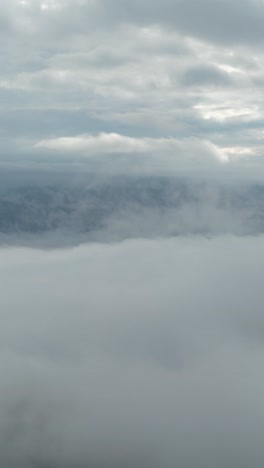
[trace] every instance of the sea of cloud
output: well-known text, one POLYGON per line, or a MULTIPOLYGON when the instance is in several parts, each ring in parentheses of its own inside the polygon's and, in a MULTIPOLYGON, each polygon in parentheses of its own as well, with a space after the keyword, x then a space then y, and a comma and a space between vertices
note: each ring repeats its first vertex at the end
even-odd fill
POLYGON ((27 468, 36 467, 170 467, 262 467, 264 458, 262 436, 264 425, 263 395, 264 385, 262 366, 264 355, 263 283, 264 237, 248 237, 220 236, 210 240, 201 237, 151 240, 131 240, 110 245, 93 243, 72 248, 45 251, 27 248, 1 248, 0 277, 1 290, 0 307, 1 324, 0 383, 0 460, 2 466, 27 468))

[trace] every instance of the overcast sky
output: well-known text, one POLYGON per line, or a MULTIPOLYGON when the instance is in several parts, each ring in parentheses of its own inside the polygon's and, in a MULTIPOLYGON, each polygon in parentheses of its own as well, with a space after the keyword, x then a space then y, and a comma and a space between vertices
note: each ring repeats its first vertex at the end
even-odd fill
POLYGON ((242 167, 258 166, 257 171, 261 170, 263 145, 263 88, 264 78, 263 55, 263 40, 264 2, 260 0, 162 0, 0 0, 1 50, 0 95, 1 100, 0 123, 3 150, 2 159, 32 153, 37 160, 45 154, 80 153, 87 156, 109 153, 141 154, 160 153, 176 156, 175 165, 179 166, 179 153, 184 161, 194 144, 201 149, 193 159, 200 164, 208 164, 208 158, 223 163, 243 162, 242 167))

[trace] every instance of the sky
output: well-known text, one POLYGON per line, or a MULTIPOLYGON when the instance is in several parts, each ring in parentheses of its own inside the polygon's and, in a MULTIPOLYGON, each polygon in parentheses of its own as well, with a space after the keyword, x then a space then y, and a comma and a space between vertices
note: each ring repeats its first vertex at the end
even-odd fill
POLYGON ((192 164, 207 165, 211 162, 241 163, 244 170, 262 171, 263 131, 263 33, 264 3, 260 0, 225 1, 193 0, 138 1, 120 0, 1 0, 1 73, 0 77, 2 158, 10 160, 11 154, 20 160, 22 151, 35 160, 42 159, 44 154, 52 154, 53 159, 64 154, 87 156, 117 153, 150 155, 154 152, 174 158, 176 152, 180 161, 168 161, 169 166, 185 164, 185 154, 192 152, 193 145, 201 149, 192 164))
POLYGON ((263 439, 264 421, 264 379, 262 370, 264 355, 263 279, 264 273, 264 115, 263 104, 264 64, 264 0, 0 0, 0 332, 0 467, 19 468, 263 468, 264 458, 263 439))

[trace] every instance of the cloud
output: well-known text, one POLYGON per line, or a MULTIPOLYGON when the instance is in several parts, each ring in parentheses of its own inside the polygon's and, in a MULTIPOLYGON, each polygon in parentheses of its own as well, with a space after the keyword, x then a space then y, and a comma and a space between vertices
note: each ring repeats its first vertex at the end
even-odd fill
POLYGON ((47 2, 35 1, 22 2, 2 0, 1 18, 2 24, 0 93, 4 105, 0 114, 0 121, 4 142, 1 159, 28 154, 36 141, 43 142, 54 140, 104 134, 122 135, 145 144, 148 139, 178 139, 195 138, 209 142, 216 147, 256 147, 256 155, 262 147, 263 114, 262 109, 263 60, 261 47, 263 9, 261 2, 246 0, 238 6, 236 0, 214 4, 205 0, 183 2, 166 0, 165 6, 158 0, 152 3, 111 0, 47 2))
POLYGON ((112 133, 110 134, 102 133, 97 136, 89 135, 82 135, 74 137, 62 137, 55 139, 40 141, 34 146, 37 148, 45 148, 53 150, 77 152, 88 151, 92 153, 123 153, 145 152, 154 151, 158 148, 162 150, 168 150, 168 148, 175 146, 175 139, 155 139, 145 138, 139 139, 112 133))
POLYGON ((254 468, 263 466, 262 432, 264 419, 262 400, 264 382, 260 371, 263 360, 262 274, 263 266, 263 237, 239 239, 227 236, 210 241, 201 238, 151 241, 133 241, 110 246, 96 244, 67 250, 44 252, 27 249, 1 249, 0 279, 2 287, 1 302, 1 396, 0 403, 1 463, 13 467, 52 466, 133 466, 137 464, 171 467, 177 464, 195 467, 247 466, 250 462, 254 468), (248 322, 258 324, 258 333, 244 325, 248 322))
POLYGON ((0 322, 0 465, 12 468, 96 468, 148 466, 155 468, 263 467, 263 342, 264 332, 263 309, 263 125, 263 34, 264 2, 256 0, 229 1, 193 0, 0 0, 1 107, 0 196, 0 322))
POLYGON ((141 23, 153 24, 162 22, 168 26, 175 28, 185 34, 211 41, 215 41, 221 44, 227 43, 232 44, 239 42, 244 43, 260 43, 263 37, 263 31, 261 27, 264 14, 264 10, 263 3, 255 0, 246 0, 241 3, 236 0, 230 2, 226 0, 219 3, 208 0, 189 0, 185 1, 179 0, 165 0, 165 3, 158 0, 154 2, 146 1, 143 3, 138 0, 122 2, 121 0, 113 0, 110 4, 104 0, 103 3, 105 8, 113 11, 118 18, 141 23))
POLYGON ((223 44, 227 43, 232 44, 242 43, 251 44, 259 44, 263 38, 262 25, 264 10, 262 2, 255 0, 245 0, 241 3, 236 0, 229 1, 225 0, 220 3, 213 3, 208 0, 189 0, 185 1, 179 0, 174 1, 170 0, 151 2, 147 0, 143 3, 138 0, 134 1, 128 0, 101 0, 89 1, 68 0, 55 2, 29 1, 25 4, 12 1, 8 7, 8 2, 2 0, 5 12, 9 10, 9 18, 21 25, 17 20, 20 16, 26 20, 30 26, 37 19, 40 26, 47 28, 49 22, 53 31, 57 27, 59 33, 68 31, 72 34, 82 33, 87 31, 86 27, 87 23, 93 29, 97 26, 109 29, 121 23, 131 23, 143 25, 161 24, 174 28, 184 34, 223 44))
POLYGON ((54 139, 40 141, 35 144, 35 149, 46 149, 75 154, 82 153, 89 155, 101 154, 105 155, 114 153, 129 154, 143 153, 158 154, 162 157, 168 154, 175 156, 175 160, 185 162, 185 160, 193 163, 211 160, 216 160, 227 163, 228 159, 225 153, 209 142, 192 139, 185 141, 181 141, 174 138, 134 138, 114 133, 102 133, 96 136, 87 134, 71 137, 62 137, 54 139))
POLYGON ((193 67, 188 70, 184 73, 183 79, 183 83, 187 86, 193 86, 195 87, 204 86, 208 87, 213 86, 228 86, 232 85, 232 80, 227 72, 224 72, 216 67, 210 66, 203 66, 199 66, 193 67))

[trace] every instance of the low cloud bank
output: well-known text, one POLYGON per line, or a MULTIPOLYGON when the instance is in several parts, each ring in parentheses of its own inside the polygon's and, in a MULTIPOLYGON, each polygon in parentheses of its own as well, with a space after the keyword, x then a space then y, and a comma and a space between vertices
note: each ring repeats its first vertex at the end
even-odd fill
POLYGON ((84 134, 71 137, 63 137, 38 141, 34 146, 35 149, 43 149, 59 151, 63 155, 71 152, 75 157, 79 154, 89 157, 99 154, 100 155, 120 153, 125 155, 130 154, 134 155, 148 153, 150 160, 152 156, 158 155, 165 165, 166 163, 166 156, 170 155, 174 158, 169 161, 173 168, 173 161, 175 166, 204 165, 211 165, 217 162, 228 162, 228 156, 225 152, 209 141, 193 138, 188 138, 184 140, 180 140, 172 137, 168 138, 151 138, 147 137, 137 138, 115 133, 101 133, 97 135, 84 134))

